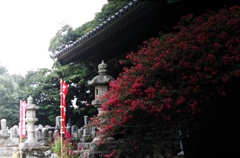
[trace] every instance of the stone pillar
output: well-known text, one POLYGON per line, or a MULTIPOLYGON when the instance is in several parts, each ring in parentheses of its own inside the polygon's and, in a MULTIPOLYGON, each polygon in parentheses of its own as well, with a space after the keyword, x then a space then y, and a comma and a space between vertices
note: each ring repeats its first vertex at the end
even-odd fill
POLYGON ((48 136, 49 140, 47 141, 52 142, 54 141, 53 132, 52 131, 48 131, 48 136))
POLYGON ((42 128, 42 141, 44 145, 47 145, 49 143, 49 139, 48 132, 49 132, 47 128, 43 127, 45 128, 42 128))
POLYGON ((76 138, 75 135, 75 131, 77 134, 77 127, 78 126, 75 125, 71 126, 71 133, 72 137, 76 138))
POLYGON ((2 133, 2 137, 8 137, 9 136, 7 127, 7 123, 6 119, 1 119, 1 125, 2 133))
POLYGON ((35 138, 37 141, 41 141, 42 139, 42 131, 43 127, 40 123, 40 126, 39 124, 37 128, 35 128, 35 138))
POLYGON ((57 116, 55 119, 56 121, 56 125, 54 126, 58 129, 60 129, 61 125, 60 118, 61 120, 61 116, 57 116))
POLYGON ((34 104, 33 103, 33 99, 30 95, 27 99, 28 106, 27 107, 26 112, 26 116, 25 120, 27 124, 27 140, 25 141, 25 145, 28 146, 35 146, 39 145, 39 144, 35 138, 35 131, 34 127, 35 123, 39 120, 36 117, 36 111, 39 107, 34 104))
POLYGON ((83 128, 82 126, 79 130, 78 128, 78 136, 81 138, 83 134, 83 128))
POLYGON ((70 135, 71 133, 71 122, 69 120, 67 123, 66 130, 70 135))
POLYGON ((85 125, 89 124, 90 121, 89 116, 85 115, 84 118, 84 123, 85 125))
POLYGON ((6 129, 6 119, 1 119, 1 129, 4 130, 6 129))
POLYGON ((60 136, 60 134, 59 130, 55 129, 57 130, 54 130, 53 137, 55 139, 60 136))

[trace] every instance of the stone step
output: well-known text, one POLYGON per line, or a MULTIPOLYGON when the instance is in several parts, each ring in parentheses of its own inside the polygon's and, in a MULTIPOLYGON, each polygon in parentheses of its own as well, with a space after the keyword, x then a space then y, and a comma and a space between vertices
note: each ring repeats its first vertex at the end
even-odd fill
POLYGON ((12 157, 12 152, 13 154, 14 148, 13 147, 0 147, 0 158, 12 157))

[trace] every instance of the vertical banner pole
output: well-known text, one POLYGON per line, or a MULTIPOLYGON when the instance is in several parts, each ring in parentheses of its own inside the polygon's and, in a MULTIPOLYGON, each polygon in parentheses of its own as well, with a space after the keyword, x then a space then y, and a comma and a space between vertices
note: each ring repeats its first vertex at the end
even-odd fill
POLYGON ((21 147, 22 139, 26 137, 26 133, 25 129, 26 131, 25 118, 25 114, 27 106, 27 103, 24 101, 20 100, 20 111, 19 109, 20 113, 20 117, 19 128, 19 140, 20 138, 19 142, 20 158, 22 158, 22 154, 21 147))
POLYGON ((60 120, 61 124, 60 131, 61 139, 60 137, 61 141, 61 158, 63 158, 63 146, 62 148, 63 142, 63 138, 62 133, 63 125, 62 110, 63 106, 62 108, 62 78, 60 81, 60 113, 61 119, 60 120))
POLYGON ((19 120, 19 144, 20 158, 22 158, 22 150, 21 152, 22 148, 21 147, 22 139, 26 137, 26 129, 25 118, 25 114, 27 106, 27 105, 26 101, 24 101, 20 100, 20 105, 19 109, 20 113, 18 114, 20 115, 19 120))
POLYGON ((61 120, 60 118, 61 126, 60 130, 61 140, 61 158, 63 158, 63 146, 62 148, 63 142, 63 138, 62 134, 63 130, 62 132, 63 128, 63 120, 62 116, 63 118, 62 113, 63 110, 61 109, 63 108, 62 103, 62 78, 60 81, 60 110, 61 120))
POLYGON ((22 158, 21 145, 21 141, 22 137, 21 132, 22 134, 22 120, 21 119, 24 119, 22 118, 21 117, 22 117, 22 113, 21 100, 20 100, 20 124, 19 122, 20 128, 20 133, 19 140, 20 138, 19 143, 20 141, 19 146, 20 154, 20 158, 22 158))
POLYGON ((68 86, 65 81, 61 79, 60 87, 61 91, 60 93, 61 97, 60 100, 61 98, 61 106, 60 104, 61 110, 60 108, 61 112, 61 152, 63 155, 63 133, 67 134, 66 133, 66 129, 65 125, 66 121, 66 97, 68 90, 68 86))

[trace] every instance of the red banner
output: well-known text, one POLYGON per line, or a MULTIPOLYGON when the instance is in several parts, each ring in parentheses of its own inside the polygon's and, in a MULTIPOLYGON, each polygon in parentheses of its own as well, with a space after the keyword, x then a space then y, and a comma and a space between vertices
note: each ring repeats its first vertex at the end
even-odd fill
POLYGON ((61 105, 62 103, 61 109, 61 113, 62 119, 61 117, 62 121, 61 119, 62 123, 62 131, 60 131, 66 133, 66 96, 68 92, 68 84, 63 80, 61 80, 61 105))
POLYGON ((20 137, 25 138, 26 136, 26 124, 24 118, 25 120, 25 114, 27 106, 27 105, 26 101, 20 101, 20 118, 19 127, 20 133, 20 137))

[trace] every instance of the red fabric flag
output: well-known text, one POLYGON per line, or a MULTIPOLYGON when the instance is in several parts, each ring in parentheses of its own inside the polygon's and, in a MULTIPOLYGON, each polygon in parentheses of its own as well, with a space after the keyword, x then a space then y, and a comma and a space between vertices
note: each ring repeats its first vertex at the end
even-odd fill
POLYGON ((27 106, 27 105, 26 101, 20 101, 20 118, 19 127, 20 133, 20 137, 25 138, 26 136, 26 124, 24 118, 25 120, 25 114, 27 106))
POLYGON ((68 84, 63 80, 61 80, 61 102, 62 106, 61 110, 62 120, 62 131, 60 131, 66 133, 66 96, 68 92, 68 84))

